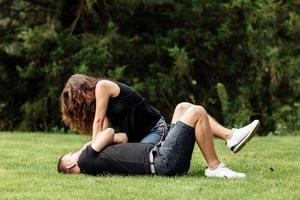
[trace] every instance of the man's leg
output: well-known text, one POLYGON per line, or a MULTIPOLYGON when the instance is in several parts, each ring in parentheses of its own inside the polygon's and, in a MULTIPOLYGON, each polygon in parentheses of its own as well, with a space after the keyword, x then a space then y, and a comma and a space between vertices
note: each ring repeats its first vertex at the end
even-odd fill
MULTIPOLYGON (((241 128, 235 128, 231 130, 221 125, 212 117, 208 114, 207 113, 209 123, 211 128, 211 131, 213 135, 226 141, 227 147, 235 153, 239 152, 245 145, 255 134, 258 129, 260 124, 258 120, 255 120, 251 123, 241 128)), ((190 103, 184 102, 179 104, 178 104, 175 110, 172 121, 174 122, 178 120, 190 107, 194 106, 196 106, 190 103)))
MULTIPOLYGON (((245 177, 245 174, 235 172, 224 166, 224 164, 220 163, 215 151, 213 141, 213 136, 209 122, 208 115, 203 107, 199 106, 192 106, 187 109, 185 113, 180 117, 179 122, 195 128, 194 132, 196 141, 200 149, 206 160, 209 168, 205 170, 205 175, 211 177, 215 177, 240 178, 245 177)), ((175 117, 173 122, 173 123, 177 122, 175 117)), ((174 130, 177 127, 175 126, 174 130)))
MULTIPOLYGON (((211 129, 212 133, 214 136, 224 140, 225 141, 231 138, 232 136, 232 130, 229 129, 223 126, 217 122, 214 118, 209 115, 208 114, 208 119, 211 129)), ((178 104, 175 109, 174 115, 173 116, 172 121, 178 121, 179 118, 184 114, 186 110, 192 106, 195 106, 192 104, 187 102, 183 102, 183 103, 178 104)))
POLYGON ((156 146, 154 150, 154 162, 155 170, 158 175, 168 175, 183 174, 187 172, 189 168, 195 141, 196 140, 207 162, 209 168, 205 169, 205 175, 212 177, 219 177, 238 178, 246 176, 241 173, 237 173, 227 168, 222 164, 220 162, 216 154, 213 143, 213 137, 210 125, 208 121, 208 116, 204 108, 200 106, 196 106, 192 105, 182 114, 178 106, 175 110, 173 117, 172 123, 176 123, 169 133, 164 142, 156 146))
POLYGON ((220 162, 217 156, 214 148, 213 139, 213 135, 211 127, 209 122, 208 115, 203 107, 199 106, 192 105, 192 104, 186 109, 182 109, 183 105, 187 105, 184 102, 183 104, 179 104, 176 108, 172 119, 172 123, 175 124, 179 120, 184 123, 194 128, 195 128, 195 135, 196 141, 199 146, 199 147, 207 162, 209 168, 214 169, 220 164, 220 162), (182 111, 185 110, 185 112, 182 111))
POLYGON ((213 132, 214 136, 224 140, 225 141, 231 138, 232 136, 232 132, 233 134, 232 130, 225 127, 218 123, 212 116, 208 115, 209 121, 210 124, 213 132))

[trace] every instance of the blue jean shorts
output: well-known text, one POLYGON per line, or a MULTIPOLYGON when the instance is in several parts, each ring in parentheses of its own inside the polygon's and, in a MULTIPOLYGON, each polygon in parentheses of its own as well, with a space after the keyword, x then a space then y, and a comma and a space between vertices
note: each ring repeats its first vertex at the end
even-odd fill
POLYGON ((147 143, 156 144, 162 141, 166 138, 168 132, 168 128, 164 118, 162 117, 161 117, 154 127, 150 130, 148 134, 139 142, 142 143, 147 143))
POLYGON ((167 137, 166 137, 165 141, 158 143, 154 148, 152 152, 154 157, 154 162, 155 174, 160 175, 165 175, 169 176, 178 175, 183 175, 188 172, 193 151, 195 142, 194 128, 189 126, 181 121, 177 121, 176 125, 171 125, 170 130, 167 137))

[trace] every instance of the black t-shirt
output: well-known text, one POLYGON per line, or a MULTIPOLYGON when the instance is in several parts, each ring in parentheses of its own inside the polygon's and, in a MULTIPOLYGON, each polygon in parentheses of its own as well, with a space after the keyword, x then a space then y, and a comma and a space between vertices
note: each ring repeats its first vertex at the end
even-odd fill
POLYGON ((113 81, 120 87, 120 92, 118 96, 110 99, 107 108, 106 115, 111 123, 111 126, 121 132, 125 132, 127 134, 129 142, 138 142, 148 134, 148 131, 152 129, 158 121, 160 119, 161 115, 159 111, 148 103, 149 102, 138 93, 126 85, 117 81, 113 81))
POLYGON ((132 143, 127 143, 123 144, 119 144, 113 145, 108 146, 100 152, 96 151, 90 146, 83 150, 80 156, 78 161, 78 165, 82 173, 94 175, 118 174, 121 175, 142 175, 151 174, 150 168, 149 153, 153 146, 152 144, 132 143))

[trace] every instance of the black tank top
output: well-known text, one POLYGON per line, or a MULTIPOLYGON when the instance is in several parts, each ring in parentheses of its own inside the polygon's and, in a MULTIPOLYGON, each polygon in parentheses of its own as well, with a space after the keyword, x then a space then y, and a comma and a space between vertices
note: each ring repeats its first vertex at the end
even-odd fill
POLYGON ((110 99, 108 103, 108 106, 106 114, 111 124, 111 126, 121 132, 125 132, 127 134, 129 142, 138 142, 144 137, 145 137, 152 128, 157 123, 161 116, 160 112, 155 108, 148 103, 148 101, 135 91, 126 85, 120 82, 112 81, 120 87, 120 92, 118 96, 110 99))

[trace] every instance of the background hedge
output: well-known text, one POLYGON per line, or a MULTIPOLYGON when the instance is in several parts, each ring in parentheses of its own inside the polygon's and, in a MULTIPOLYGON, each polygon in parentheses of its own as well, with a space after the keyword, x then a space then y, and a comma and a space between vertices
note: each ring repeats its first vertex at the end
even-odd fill
POLYGON ((59 108, 59 95, 67 79, 74 73, 82 73, 97 77, 106 77, 125 82, 150 100, 169 120, 177 103, 187 101, 202 105, 219 121, 229 126, 240 126, 254 118, 258 118, 262 121, 261 136, 272 132, 276 134, 291 134, 300 127, 300 1, 242 0, 211 0, 150 0, 113 1, 105 0, 0 0, 0 130, 61 131, 68 131, 62 124, 59 108))

